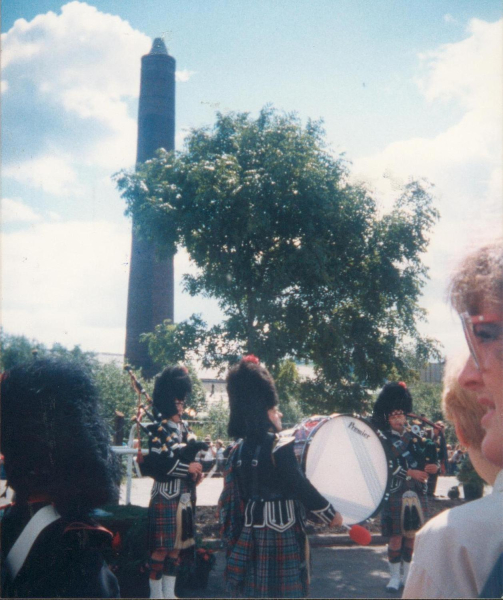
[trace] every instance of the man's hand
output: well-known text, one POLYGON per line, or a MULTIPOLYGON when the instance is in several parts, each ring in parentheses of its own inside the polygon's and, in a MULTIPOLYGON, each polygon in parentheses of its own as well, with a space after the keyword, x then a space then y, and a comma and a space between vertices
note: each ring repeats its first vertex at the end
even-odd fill
POLYGON ((435 464, 429 464, 425 466, 425 472, 427 472, 429 474, 435 474, 437 473, 439 469, 437 465, 435 464))
POLYGON ((190 462, 189 465, 188 472, 193 475, 201 474, 202 472, 202 467, 201 463, 195 462, 190 462))
POLYGON ((336 512, 334 517, 329 525, 330 528, 337 527, 341 526, 343 522, 343 518, 341 514, 338 512, 336 512))
POLYGON ((408 476, 409 476, 413 479, 422 483, 426 482, 428 478, 428 473, 425 471, 418 470, 414 469, 409 469, 407 472, 408 476))

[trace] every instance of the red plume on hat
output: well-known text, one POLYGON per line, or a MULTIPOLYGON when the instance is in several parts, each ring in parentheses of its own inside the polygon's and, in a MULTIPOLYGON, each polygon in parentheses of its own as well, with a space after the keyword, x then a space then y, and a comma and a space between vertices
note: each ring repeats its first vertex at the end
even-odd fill
POLYGON ((245 362, 250 362, 255 364, 259 364, 260 363, 259 358, 252 354, 249 354, 245 356, 241 359, 245 362))
POLYGON ((399 380, 398 385, 400 385, 402 388, 407 389, 407 386, 405 382, 401 381, 400 382, 399 380))

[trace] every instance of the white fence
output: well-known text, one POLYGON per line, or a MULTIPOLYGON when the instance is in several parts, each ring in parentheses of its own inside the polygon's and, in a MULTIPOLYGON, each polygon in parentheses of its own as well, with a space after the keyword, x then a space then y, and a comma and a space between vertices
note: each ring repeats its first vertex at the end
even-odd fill
MULTIPOLYGON (((137 427, 134 423, 130 430, 127 446, 112 446, 112 450, 119 456, 127 456, 127 472, 126 470, 127 478, 126 487, 125 504, 127 505, 131 504, 131 494, 133 470, 135 468, 137 476, 141 477, 139 466, 135 458, 139 449, 134 447, 136 428, 137 427)), ((142 449, 141 451, 144 456, 149 453, 148 449, 142 449)))

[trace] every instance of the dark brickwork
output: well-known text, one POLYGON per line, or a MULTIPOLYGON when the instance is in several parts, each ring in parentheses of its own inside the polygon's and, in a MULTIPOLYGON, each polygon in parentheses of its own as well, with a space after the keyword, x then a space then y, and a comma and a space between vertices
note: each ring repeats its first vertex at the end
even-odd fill
MULTIPOLYGON (((140 239, 135 232, 133 223, 132 246, 128 298, 126 342, 125 359, 136 367, 142 367, 144 376, 149 377, 155 375, 155 369, 149 356, 146 345, 139 342, 139 334, 153 331, 155 326, 166 319, 174 320, 174 278, 173 257, 163 260, 157 259, 153 244, 140 239)), ((157 37, 149 54, 142 57, 141 80, 138 125, 137 163, 141 163, 153 157, 157 149, 174 150, 175 126, 175 59, 168 54, 163 41, 157 37)))

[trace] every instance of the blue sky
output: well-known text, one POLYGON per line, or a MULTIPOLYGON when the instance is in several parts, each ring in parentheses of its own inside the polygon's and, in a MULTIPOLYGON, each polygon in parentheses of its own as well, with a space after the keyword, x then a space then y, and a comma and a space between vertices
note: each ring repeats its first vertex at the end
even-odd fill
MULTIPOLYGON (((444 303, 445 277, 465 250, 480 240, 501 232, 501 202, 502 8, 500 2, 463 0, 318 0, 290 2, 276 0, 100 1, 94 3, 10 0, 2 6, 3 197, 3 324, 7 331, 99 351, 123 351, 130 236, 130 224, 123 214, 124 207, 110 179, 114 171, 134 165, 140 57, 149 50, 153 38, 162 35, 177 64, 177 147, 181 149, 187 129, 214 122, 215 111, 257 111, 268 102, 279 109, 298 112, 302 118, 323 118, 331 147, 353 161, 353 174, 374 189, 385 212, 397 187, 411 176, 423 176, 436 184, 437 204, 442 216, 425 259, 432 277, 422 301, 430 316, 423 330, 443 343, 448 354, 460 346, 459 327, 444 303)), ((212 322, 219 318, 214 301, 186 298, 179 289, 174 303, 177 321, 199 311, 212 322)), ((176 261, 176 278, 191 267, 182 251, 176 261)))

